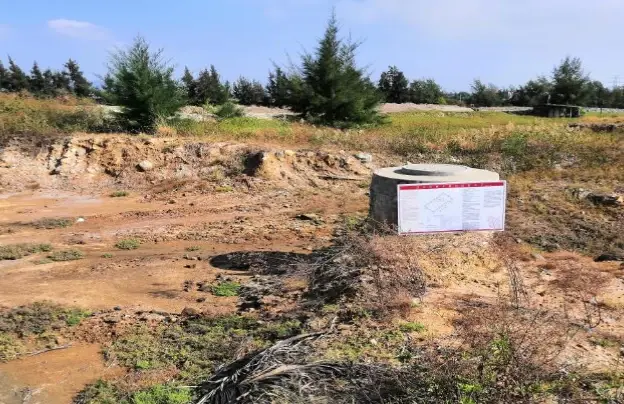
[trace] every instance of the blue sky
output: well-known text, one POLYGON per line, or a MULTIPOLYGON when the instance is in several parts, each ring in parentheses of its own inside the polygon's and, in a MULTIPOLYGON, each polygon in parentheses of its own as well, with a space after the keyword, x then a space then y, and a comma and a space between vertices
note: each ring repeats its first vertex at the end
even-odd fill
POLYGON ((265 81, 273 62, 287 64, 289 54, 296 60, 302 49, 313 49, 316 40, 321 36, 332 7, 336 9, 344 34, 363 41, 357 60, 368 67, 375 81, 388 65, 397 65, 410 78, 433 77, 447 90, 466 90, 475 77, 502 86, 521 84, 540 74, 548 74, 565 55, 580 56, 592 77, 611 85, 615 76, 624 84, 624 54, 620 45, 624 32, 624 0, 414 0, 134 0, 97 2, 88 0, 0 0, 0 57, 6 64, 7 54, 28 70, 35 59, 43 67, 59 68, 69 57, 76 59, 91 80, 104 72, 108 53, 116 47, 128 45, 136 34, 144 35, 154 47, 162 47, 181 71, 186 64, 193 72, 213 63, 225 79, 234 80, 240 75, 265 81))

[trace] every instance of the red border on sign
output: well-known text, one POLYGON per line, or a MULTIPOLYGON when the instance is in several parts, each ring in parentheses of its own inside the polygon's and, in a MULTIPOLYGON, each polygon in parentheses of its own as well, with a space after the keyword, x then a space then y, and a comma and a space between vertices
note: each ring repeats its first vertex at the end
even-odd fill
POLYGON ((401 191, 406 190, 434 189, 455 188, 483 187, 505 186, 505 181, 498 181, 496 182, 488 182, 466 183, 457 183, 435 184, 403 184, 399 185, 401 191))
MULTIPOLYGON (((436 189, 461 188, 482 187, 506 187, 506 181, 502 180, 502 181, 478 182, 462 183, 440 183, 418 184, 399 184, 397 192, 398 209, 400 212, 400 200, 398 192, 403 191, 417 190, 436 189)), ((464 229, 450 230, 430 231, 408 232, 399 232, 399 235, 418 235, 425 234, 448 233, 475 232, 496 232, 505 230, 506 202, 504 202, 503 209, 503 221, 501 229, 464 229)), ((506 193, 505 191, 504 201, 506 201, 506 193)), ((398 213, 398 218, 400 222, 400 213, 398 213)))

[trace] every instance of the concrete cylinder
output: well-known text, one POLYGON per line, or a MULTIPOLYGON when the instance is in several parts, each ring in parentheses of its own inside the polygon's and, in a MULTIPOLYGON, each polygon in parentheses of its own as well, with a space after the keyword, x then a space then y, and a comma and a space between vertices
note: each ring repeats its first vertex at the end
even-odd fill
POLYGON ((397 227, 398 223, 397 200, 397 186, 400 184, 433 183, 484 181, 495 181, 500 179, 499 174, 492 171, 477 169, 461 165, 443 164, 409 164, 404 166, 381 168, 374 172, 370 188, 370 201, 369 216, 375 223, 388 225, 393 228, 397 227))

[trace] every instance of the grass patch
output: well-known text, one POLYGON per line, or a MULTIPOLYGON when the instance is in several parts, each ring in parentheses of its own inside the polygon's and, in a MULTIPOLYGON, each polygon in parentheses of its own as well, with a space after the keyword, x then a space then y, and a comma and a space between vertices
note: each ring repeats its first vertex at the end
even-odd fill
POLYGON ((116 198, 119 197, 125 197, 129 196, 129 192, 125 191, 115 191, 110 194, 110 197, 116 198))
POLYGON ((17 339, 13 336, 7 333, 0 332, 0 362, 6 362, 18 358, 21 354, 25 352, 25 348, 23 344, 17 339))
POLYGON ((216 367, 234 358, 237 352, 251 352, 279 338, 286 338, 301 332, 301 325, 298 321, 288 320, 264 324, 253 318, 235 315, 221 317, 190 319, 180 324, 169 324, 154 328, 139 326, 117 339, 105 352, 105 357, 129 368, 137 370, 174 368, 179 372, 181 381, 195 383, 206 379, 216 367))
POLYGON ((78 308, 67 308, 48 302, 37 302, 29 305, 21 306, 0 312, 0 333, 7 333, 21 338, 32 335, 41 335, 50 331, 53 327, 74 326, 78 324, 85 318, 91 315, 91 312, 78 308))
POLYGON ((105 253, 101 255, 101 258, 105 258, 108 259, 113 258, 113 254, 109 253, 105 253))
POLYGON ((399 325, 399 329, 403 332, 409 333, 410 332, 418 332, 418 333, 426 331, 426 327, 422 324, 417 322, 407 322, 399 325))
POLYGON ((231 281, 225 281, 227 282, 222 282, 216 285, 212 286, 212 294, 216 296, 223 297, 227 297, 238 296, 239 291, 241 286, 239 283, 231 281))
POLYGON ((223 185, 225 186, 218 186, 215 188, 215 192, 221 193, 225 193, 232 192, 234 191, 233 187, 228 185, 223 185))
POLYGON ((190 388, 181 388, 171 385, 166 385, 158 384, 145 389, 133 392, 125 392, 112 383, 98 379, 98 381, 88 386, 75 398, 74 403, 79 404, 180 404, 184 404, 191 403, 194 397, 190 388))
POLYGON ((16 244, 0 246, 0 260, 16 260, 32 254, 43 252, 48 252, 52 250, 52 246, 49 244, 28 244, 25 243, 21 244, 16 244))
POLYGON ((40 229, 48 229, 65 228, 71 226, 74 222, 74 220, 69 218, 42 218, 42 219, 35 221, 31 223, 35 228, 40 229))
POLYGON ((78 250, 71 249, 69 250, 56 251, 46 257, 50 260, 56 262, 70 261, 77 260, 84 258, 84 253, 78 250))
POLYGON ((139 240, 134 238, 130 238, 126 239, 123 239, 119 241, 115 244, 115 247, 122 250, 131 250, 138 249, 140 245, 141 244, 139 240))
POLYGON ((199 246, 190 246, 184 249, 188 252, 193 252, 200 251, 201 249, 201 247, 199 246))

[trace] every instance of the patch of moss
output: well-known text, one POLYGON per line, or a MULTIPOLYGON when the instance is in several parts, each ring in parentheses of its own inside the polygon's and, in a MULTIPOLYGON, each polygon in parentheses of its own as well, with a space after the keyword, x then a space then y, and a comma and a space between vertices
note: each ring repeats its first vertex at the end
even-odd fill
POLYGON ((407 322, 399 325, 399 329, 403 332, 407 332, 405 333, 412 332, 422 332, 426 331, 426 327, 422 324, 417 322, 407 322))

